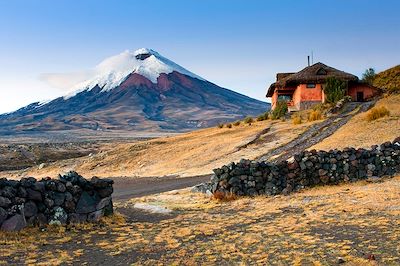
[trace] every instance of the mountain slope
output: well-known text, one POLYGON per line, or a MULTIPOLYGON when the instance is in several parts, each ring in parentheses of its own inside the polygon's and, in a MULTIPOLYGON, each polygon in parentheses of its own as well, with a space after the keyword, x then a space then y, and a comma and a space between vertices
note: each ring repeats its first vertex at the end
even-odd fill
POLYGON ((18 131, 46 131, 79 129, 106 130, 174 131, 181 131, 195 128, 212 126, 220 122, 236 120, 248 115, 256 115, 264 112, 269 108, 269 104, 259 101, 221 87, 207 81, 149 49, 141 49, 134 52, 126 52, 105 60, 95 68, 93 77, 75 86, 73 92, 65 96, 46 103, 34 103, 12 113, 0 116, 0 134, 18 131))
POLYGON ((375 78, 374 77, 373 85, 379 88, 381 88, 385 91, 390 92, 400 92, 400 65, 399 65, 397 66, 396 66, 381 72, 377 74, 375 78))

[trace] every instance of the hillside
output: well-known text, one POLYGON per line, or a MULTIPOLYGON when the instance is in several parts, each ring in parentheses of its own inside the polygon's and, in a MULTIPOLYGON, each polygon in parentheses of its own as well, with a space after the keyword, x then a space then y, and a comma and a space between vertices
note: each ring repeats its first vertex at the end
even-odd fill
POLYGON ((374 80, 373 85, 377 87, 382 89, 387 92, 400 92, 400 65, 396 66, 381 72, 377 74, 374 80))
POLYGON ((390 116, 385 117, 372 121, 367 121, 365 113, 361 113, 355 116, 346 124, 329 137, 312 147, 312 149, 319 149, 323 150, 336 149, 342 149, 350 146, 368 148, 372 145, 375 145, 387 141, 391 141, 400 135, 400 95, 393 95, 380 99, 375 106, 385 106, 390 112, 390 116))
POLYGON ((276 147, 289 142, 307 129, 312 123, 306 123, 299 125, 293 125, 291 121, 269 121, 256 122, 250 125, 244 124, 230 128, 213 128, 203 129, 170 137, 164 137, 151 140, 120 144, 108 151, 103 151, 97 154, 76 159, 66 160, 47 165, 42 169, 34 167, 22 172, 14 173, 14 176, 24 175, 45 176, 55 176, 61 172, 75 170, 87 176, 95 175, 104 177, 117 176, 142 177, 171 175, 188 176, 204 174, 209 174, 213 168, 217 168, 224 164, 244 158, 254 159, 276 147))
POLYGON ((94 68, 94 76, 74 86, 72 92, 64 96, 50 101, 39 103, 34 103, 8 114, 0 115, 0 135, 12 135, 23 132, 28 133, 81 130, 96 132, 125 131, 150 132, 178 132, 213 126, 220 122, 232 121, 243 118, 248 115, 254 116, 263 113, 269 109, 269 104, 218 86, 196 75, 150 49, 140 49, 134 52, 128 51, 106 59, 94 68))

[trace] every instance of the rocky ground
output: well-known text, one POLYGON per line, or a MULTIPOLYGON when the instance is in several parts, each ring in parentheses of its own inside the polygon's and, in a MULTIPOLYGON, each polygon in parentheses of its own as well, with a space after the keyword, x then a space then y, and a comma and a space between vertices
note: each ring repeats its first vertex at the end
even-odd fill
POLYGON ((247 264, 294 265, 334 265, 340 263, 347 265, 398 265, 400 261, 400 248, 398 244, 400 240, 400 175, 379 183, 369 183, 363 181, 335 186, 318 187, 286 196, 241 198, 228 202, 220 202, 202 194, 190 193, 188 189, 160 194, 126 201, 117 201, 116 209, 119 214, 96 225, 85 224, 76 226, 35 228, 17 233, 0 233, 0 264, 74 264, 153 265, 185 264, 189 265, 208 264, 229 265, 242 263, 247 264))

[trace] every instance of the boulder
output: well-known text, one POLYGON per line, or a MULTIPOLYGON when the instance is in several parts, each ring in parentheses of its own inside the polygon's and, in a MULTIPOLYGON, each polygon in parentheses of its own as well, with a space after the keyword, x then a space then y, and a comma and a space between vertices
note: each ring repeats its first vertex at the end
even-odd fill
POLYGON ((0 207, 6 208, 10 206, 8 205, 11 205, 11 200, 5 197, 0 196, 0 207))
POLYGON ((72 213, 68 215, 68 223, 73 224, 78 224, 82 223, 87 222, 87 216, 86 214, 82 214, 72 213))
POLYGON ((8 215, 6 211, 6 210, 1 207, 0 208, 0 227, 2 223, 6 220, 8 215))
POLYGON ((108 206, 111 202, 111 197, 106 197, 108 198, 104 198, 101 200, 100 201, 97 205, 96 208, 96 210, 101 210, 108 206))
POLYGON ((54 192, 53 194, 52 192, 52 196, 51 194, 53 201, 54 199, 54 205, 59 206, 60 206, 64 203, 65 199, 65 194, 61 192, 54 192))
POLYGON ((27 224, 25 218, 20 214, 16 214, 11 217, 3 222, 1 226, 1 230, 4 231, 18 231, 26 227, 27 224))
POLYGON ((14 187, 10 186, 7 186, 3 188, 0 192, 0 196, 2 196, 8 198, 12 198, 16 196, 17 192, 17 191, 14 187))
POLYGON ((92 212, 88 214, 87 221, 90 222, 98 222, 104 215, 104 210, 99 210, 92 212))
POLYGON ((91 196, 87 191, 83 191, 81 195, 77 204, 76 211, 76 213, 81 214, 87 214, 96 211, 96 207, 99 201, 100 201, 97 197, 93 196, 91 196))
POLYGON ((97 190, 97 192, 101 198, 103 198, 111 196, 111 195, 113 192, 113 187, 111 186, 108 187, 100 189, 97 190))
POLYGON ((24 212, 25 217, 31 217, 36 215, 38 211, 38 209, 34 201, 29 201, 24 204, 23 214, 24 212))
POLYGON ((52 216, 50 218, 49 224, 52 225, 63 225, 67 223, 68 216, 64 209, 61 207, 55 207, 53 211, 54 212, 52 216))
POLYGON ((97 177, 94 176, 90 181, 90 182, 93 186, 93 187, 98 189, 101 188, 106 188, 112 185, 115 182, 111 179, 109 179, 105 178, 101 179, 97 177))
POLYGON ((26 190, 28 195, 27 198, 31 200, 38 201, 42 201, 42 194, 38 191, 34 190, 30 188, 29 188, 26 190))

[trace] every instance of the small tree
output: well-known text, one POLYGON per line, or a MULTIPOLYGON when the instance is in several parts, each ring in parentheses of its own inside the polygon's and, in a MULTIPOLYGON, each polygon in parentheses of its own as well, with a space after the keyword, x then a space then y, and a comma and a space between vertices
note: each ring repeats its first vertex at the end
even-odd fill
POLYGON ((274 120, 279 119, 285 116, 288 111, 287 102, 281 100, 277 102, 275 107, 273 111, 271 113, 270 118, 274 120))
POLYGON ((327 103, 334 104, 340 100, 344 98, 347 88, 347 83, 338 79, 333 77, 329 77, 328 79, 327 77, 326 83, 323 89, 325 95, 325 99, 327 103))
POLYGON ((373 82, 376 76, 375 70, 372 68, 370 68, 366 70, 365 71, 362 76, 362 81, 363 81, 371 85, 372 85, 373 82))

